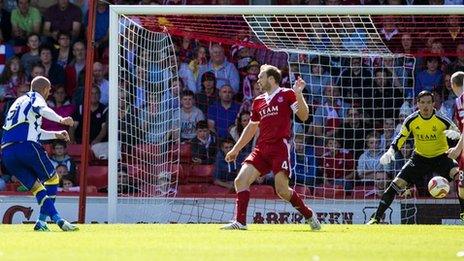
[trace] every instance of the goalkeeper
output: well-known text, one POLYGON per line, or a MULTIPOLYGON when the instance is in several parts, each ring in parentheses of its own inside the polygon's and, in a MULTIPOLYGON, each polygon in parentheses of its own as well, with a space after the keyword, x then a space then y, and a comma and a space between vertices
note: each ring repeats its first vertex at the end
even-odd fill
MULTIPOLYGON (((458 178, 459 170, 458 165, 456 161, 448 157, 447 152, 449 148, 447 138, 457 140, 461 137, 456 126, 451 120, 437 113, 433 107, 434 98, 432 93, 428 91, 421 91, 417 97, 417 103, 418 111, 414 112, 406 118, 402 126, 401 132, 396 136, 389 149, 380 159, 380 164, 387 165, 394 159, 395 152, 399 150, 411 134, 414 140, 414 152, 412 157, 405 164, 402 169, 384 192, 375 214, 367 224, 378 224, 386 211, 389 207, 397 194, 402 194, 408 185, 416 184, 426 175, 437 173, 450 181, 458 178)), ((461 208, 462 209, 464 201, 460 200, 461 208)))

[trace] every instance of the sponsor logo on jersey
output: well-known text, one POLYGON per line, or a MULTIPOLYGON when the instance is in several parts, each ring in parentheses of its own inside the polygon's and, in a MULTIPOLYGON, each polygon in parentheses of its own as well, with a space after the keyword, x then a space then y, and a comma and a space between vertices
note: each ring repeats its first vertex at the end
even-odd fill
POLYGON ((270 107, 265 107, 265 108, 259 111, 261 118, 265 118, 265 117, 273 115, 277 115, 279 110, 278 111, 278 106, 268 106, 270 107))
POLYGON ((437 138, 436 134, 415 134, 415 139, 422 141, 430 141, 437 140, 437 138))

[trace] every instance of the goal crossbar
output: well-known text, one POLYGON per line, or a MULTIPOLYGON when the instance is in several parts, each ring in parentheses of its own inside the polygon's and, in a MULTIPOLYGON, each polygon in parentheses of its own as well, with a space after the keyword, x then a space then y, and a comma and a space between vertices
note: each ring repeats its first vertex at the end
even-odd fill
MULTIPOLYGON (((143 6, 139 5, 131 6, 125 6, 114 5, 110 7, 110 40, 109 38, 110 59, 109 64, 114 65, 118 64, 118 41, 119 19, 120 15, 197 15, 280 15, 284 14, 289 15, 460 15, 464 14, 464 6, 351 6, 320 6, 143 6)), ((114 120, 109 120, 109 159, 108 166, 109 170, 108 185, 108 222, 116 222, 117 189, 118 144, 110 141, 118 140, 118 121, 114 120)), ((109 66, 109 84, 114 87, 118 86, 118 66, 109 66)), ((118 119, 118 112, 117 103, 110 102, 109 107, 109 119, 118 119)), ((109 97, 111 101, 118 100, 118 88, 110 88, 109 97)))

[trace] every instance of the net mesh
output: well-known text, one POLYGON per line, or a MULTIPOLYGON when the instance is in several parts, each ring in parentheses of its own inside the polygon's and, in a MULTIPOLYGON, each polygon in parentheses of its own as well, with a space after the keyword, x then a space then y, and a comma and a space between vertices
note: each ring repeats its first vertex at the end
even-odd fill
MULTIPOLYGON (((119 90, 118 111, 119 133, 118 137, 120 156, 118 163, 118 195, 121 203, 130 204, 140 216, 151 216, 148 205, 159 204, 168 204, 169 199, 173 196, 172 189, 176 187, 178 173, 179 153, 178 142, 180 126, 179 122, 179 85, 174 47, 170 36, 165 33, 153 32, 141 27, 136 22, 122 15, 119 20, 119 35, 120 43, 118 52, 119 60, 118 72, 119 76, 119 90), (150 200, 154 198, 161 199, 154 202, 150 200)), ((128 211, 122 211, 119 215, 123 220, 127 218, 123 215, 128 211)))
MULTIPOLYGON (((118 208, 133 209, 137 215, 118 217, 123 222, 143 221, 158 222, 224 222, 233 218, 235 198, 233 190, 220 186, 214 177, 219 168, 217 158, 206 164, 192 162, 192 144, 182 139, 181 92, 187 90, 200 92, 202 67, 208 65, 200 62, 198 71, 191 67, 192 56, 186 55, 181 46, 187 41, 211 51, 215 43, 221 43, 225 53, 241 74, 241 85, 235 99, 244 109, 253 96, 253 78, 248 79, 250 90, 245 89, 251 57, 260 64, 267 63, 278 66, 283 72, 283 86, 290 87, 297 77, 302 77, 307 83, 304 93, 312 115, 305 123, 295 119, 292 151, 292 186, 318 213, 320 219, 327 223, 364 223, 376 209, 380 195, 411 153, 413 144, 408 143, 391 166, 381 166, 378 161, 398 131, 402 121, 414 110, 413 101, 418 84, 416 76, 427 62, 422 57, 439 56, 443 62, 449 52, 460 57, 450 46, 442 44, 440 48, 431 48, 441 34, 432 34, 426 43, 409 48, 401 41, 407 34, 414 42, 424 37, 425 25, 429 26, 427 32, 444 31, 443 24, 449 24, 450 17, 428 16, 436 23, 428 23, 423 16, 394 16, 395 29, 402 32, 393 38, 385 37, 393 17, 360 15, 352 16, 265 15, 229 16, 121 16, 119 22, 119 141, 121 145, 120 168, 126 167, 128 175, 120 175, 118 208), (180 71, 188 67, 193 71, 194 81, 180 71), (408 30, 403 30, 406 21, 408 30)), ((300 223, 303 218, 291 206, 278 199, 272 186, 272 173, 252 186, 248 220, 257 223, 300 223)), ((415 196, 427 196, 425 183, 404 193, 404 197, 395 202, 386 214, 386 222, 415 223, 416 209, 415 196)), ((216 154, 222 152, 220 136, 216 142, 216 154)), ((235 174, 240 166, 228 166, 230 175, 235 174)), ((423 85, 424 89, 434 89, 438 86, 423 85)), ((208 110, 203 112, 204 119, 210 118, 208 110)), ((197 107, 201 106, 196 93, 197 107)))

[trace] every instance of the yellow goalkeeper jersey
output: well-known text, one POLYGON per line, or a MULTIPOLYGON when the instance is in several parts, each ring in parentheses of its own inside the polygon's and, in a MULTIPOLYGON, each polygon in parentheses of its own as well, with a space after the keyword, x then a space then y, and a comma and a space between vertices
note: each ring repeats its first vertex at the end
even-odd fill
POLYGON ((444 116, 439 114, 438 115, 435 110, 430 118, 423 118, 418 111, 415 112, 406 118, 403 124, 400 132, 395 138, 392 143, 392 145, 395 150, 399 150, 407 139, 412 136, 414 140, 414 152, 424 157, 430 158, 438 156, 446 152, 449 148, 446 135, 444 134, 444 130, 451 129, 459 132, 458 128, 451 120, 444 116))

